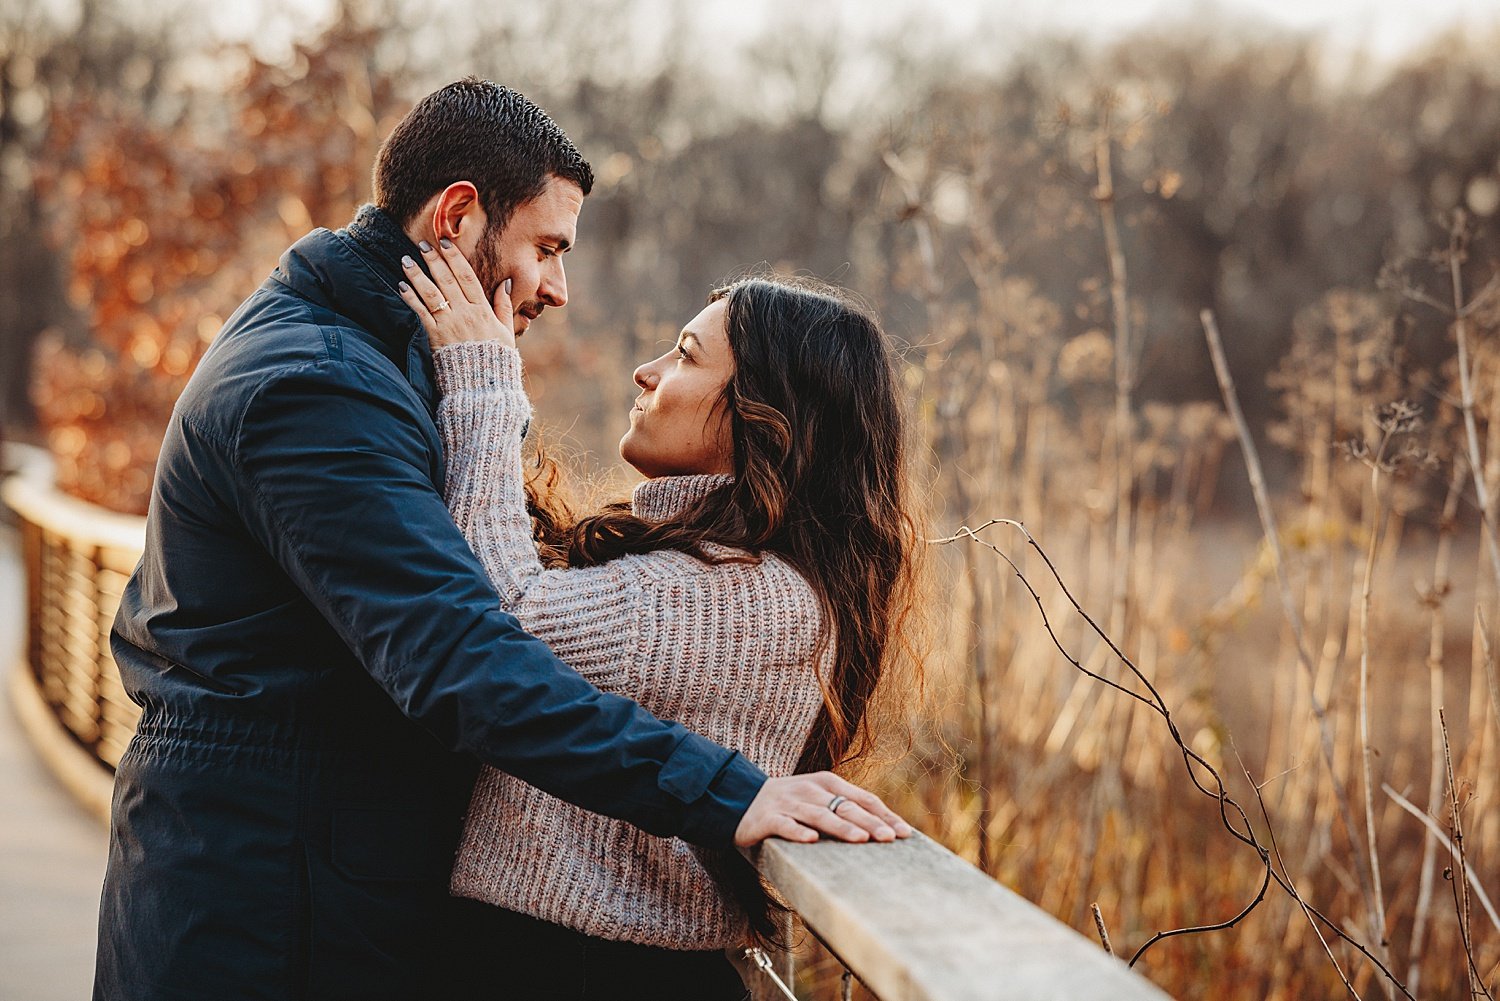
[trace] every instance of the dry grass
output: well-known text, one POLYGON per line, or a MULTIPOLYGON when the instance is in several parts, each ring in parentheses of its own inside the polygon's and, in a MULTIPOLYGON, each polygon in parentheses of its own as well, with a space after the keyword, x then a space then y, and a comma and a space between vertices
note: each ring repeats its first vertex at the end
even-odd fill
MULTIPOLYGON (((1500 820, 1492 777, 1500 773, 1500 729, 1490 691, 1498 592, 1479 518, 1463 399, 1468 398, 1490 495, 1500 480, 1500 454, 1488 434, 1500 421, 1500 311, 1491 300, 1466 313, 1468 397, 1453 360, 1427 369, 1402 354, 1400 310, 1446 293, 1447 263, 1409 269, 1387 290, 1333 290, 1298 315, 1291 349, 1271 380, 1281 419, 1252 431, 1281 463, 1265 501, 1275 530, 1269 535, 1251 507, 1218 495, 1246 496, 1249 476, 1235 427, 1220 400, 1171 405, 1134 399, 1117 351, 1132 349, 1129 288, 1112 297, 1116 328, 1067 337, 1063 310, 1023 278, 1008 275, 993 234, 975 226, 961 261, 944 261, 919 199, 932 186, 891 155, 898 196, 913 203, 910 259, 896 262, 926 306, 928 336, 906 353, 905 372, 937 506, 934 536, 1003 516, 1022 522, 1047 551, 1078 600, 1159 691, 1187 745, 1221 772, 1282 880, 1365 951, 1350 945, 1278 887, 1233 929, 1166 939, 1149 948, 1137 968, 1180 998, 1466 997, 1472 973, 1482 998, 1500 975, 1500 929, 1455 880, 1460 861, 1429 828, 1453 836, 1453 802, 1462 807, 1463 865, 1493 901, 1500 876, 1500 820), (943 277, 959 269, 977 285, 977 303, 948 306, 943 277), (1439 710, 1450 720, 1453 782, 1444 769, 1439 710), (1429 815, 1413 817, 1397 796, 1429 815)), ((879 770, 880 790, 923 830, 1092 939, 1096 902, 1118 955, 1129 957, 1159 931, 1227 921, 1252 902, 1266 875, 1260 855, 1224 830, 1216 803, 1196 791, 1161 716, 1067 664, 1023 585, 999 556, 974 544, 938 549, 927 703, 915 710, 917 747, 879 770)), ((1020 535, 995 526, 985 533, 1037 588, 1057 639, 1086 670, 1142 691, 1059 591, 1020 535)), ((806 936, 800 951, 797 989, 803 998, 839 998, 842 968, 806 936)), ((543 413, 572 365, 535 366, 543 413)), ((650 355, 658 330, 641 328, 626 351, 650 355)), ((1126 285, 1122 275, 1103 275, 1100 289, 1126 285)), ((601 373, 626 359, 593 358, 601 373)), ((1103 246, 1108 197, 1098 198, 1103 246)))
MULTIPOLYGON (((1277 888, 1234 929, 1159 941, 1137 967, 1180 998, 1493 997, 1500 972, 1500 932, 1473 889, 1500 885, 1500 814, 1494 799, 1500 740, 1492 691, 1496 584, 1470 457, 1490 456, 1480 478, 1493 494, 1500 462, 1487 434, 1500 416, 1500 359, 1493 306, 1459 301, 1468 371, 1421 372, 1403 363, 1391 297, 1336 291, 1304 313, 1275 384, 1286 417, 1270 436, 1296 459, 1298 488, 1269 498, 1274 536, 1255 532, 1253 515, 1207 517, 1219 483, 1244 483, 1233 426, 1218 404, 1136 405, 1116 355, 1129 329, 1087 334, 1054 348, 1058 311, 1022 281, 987 271, 976 312, 945 315, 932 265, 933 346, 911 352, 909 374, 948 527, 1013 516, 1043 544, 1078 599, 1158 689, 1189 747, 1219 768, 1265 844, 1275 840, 1277 874, 1366 952, 1348 945, 1277 888), (1440 712, 1449 719, 1452 765, 1448 770, 1440 712), (1400 798, 1423 804, 1425 821, 1401 806, 1400 798)), ((1157 931, 1229 920, 1253 900, 1265 874, 1261 857, 1223 830, 1215 803, 1197 794, 1161 717, 1066 663, 1027 590, 997 555, 976 544, 944 550, 935 671, 918 750, 886 775, 885 792, 926 831, 1091 938, 1096 901, 1118 953, 1128 957, 1157 931)), ((1141 687, 1059 591, 1020 535, 999 525, 984 533, 1037 589, 1057 639, 1085 669, 1140 692, 1141 687)), ((799 985, 805 997, 837 997, 839 967, 808 942, 799 985)), ((1109 233, 1107 186, 1100 186, 1103 231, 1109 233)), ((929 262, 931 241, 917 233, 914 243, 929 262)))

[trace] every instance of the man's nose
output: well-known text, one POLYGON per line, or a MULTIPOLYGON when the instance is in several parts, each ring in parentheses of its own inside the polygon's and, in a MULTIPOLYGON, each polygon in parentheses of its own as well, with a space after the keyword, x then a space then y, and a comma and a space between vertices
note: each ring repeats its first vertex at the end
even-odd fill
POLYGON ((547 304, 554 307, 563 307, 567 301, 567 289, 565 271, 559 259, 556 269, 556 273, 545 276, 538 289, 538 299, 547 304))

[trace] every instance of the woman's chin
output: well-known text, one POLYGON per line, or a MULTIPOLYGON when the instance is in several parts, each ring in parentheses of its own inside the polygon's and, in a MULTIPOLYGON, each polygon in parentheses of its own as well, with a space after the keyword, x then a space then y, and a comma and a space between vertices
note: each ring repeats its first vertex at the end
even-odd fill
POLYGON ((633 439, 634 432, 631 428, 622 437, 618 446, 618 453, 621 459, 643 476, 650 478, 653 474, 647 470, 651 463, 645 461, 633 439))

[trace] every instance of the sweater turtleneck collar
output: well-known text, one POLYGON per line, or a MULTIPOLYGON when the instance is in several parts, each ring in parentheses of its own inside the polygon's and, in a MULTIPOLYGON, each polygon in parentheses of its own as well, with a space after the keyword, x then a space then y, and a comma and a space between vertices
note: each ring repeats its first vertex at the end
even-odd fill
POLYGON ((648 521, 661 522, 673 518, 717 488, 731 484, 734 477, 724 474, 698 474, 653 478, 637 484, 632 494, 632 511, 638 517, 648 521))

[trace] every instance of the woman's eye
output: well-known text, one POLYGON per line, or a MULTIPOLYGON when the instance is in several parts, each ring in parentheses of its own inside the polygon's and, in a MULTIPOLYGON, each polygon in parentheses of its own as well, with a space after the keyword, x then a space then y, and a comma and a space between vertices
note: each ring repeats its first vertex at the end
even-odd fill
POLYGON ((687 360, 688 355, 684 345, 678 344, 676 350, 680 358, 687 360))

